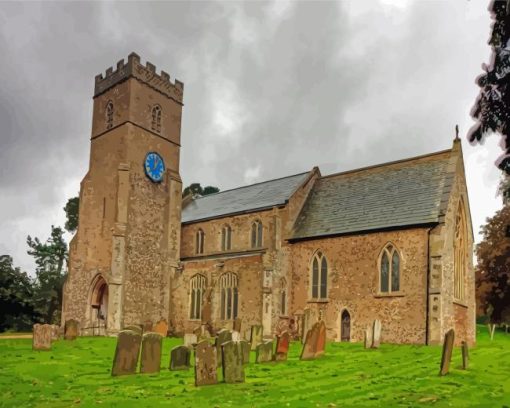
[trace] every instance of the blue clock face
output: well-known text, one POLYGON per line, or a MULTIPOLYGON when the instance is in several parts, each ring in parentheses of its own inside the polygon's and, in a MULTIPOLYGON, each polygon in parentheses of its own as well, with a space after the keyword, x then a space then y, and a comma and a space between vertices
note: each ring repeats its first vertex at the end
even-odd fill
POLYGON ((154 182, 161 182, 163 178, 163 175, 165 171, 165 167, 163 159, 158 153, 153 152, 149 152, 146 156, 144 163, 144 167, 146 175, 154 182))

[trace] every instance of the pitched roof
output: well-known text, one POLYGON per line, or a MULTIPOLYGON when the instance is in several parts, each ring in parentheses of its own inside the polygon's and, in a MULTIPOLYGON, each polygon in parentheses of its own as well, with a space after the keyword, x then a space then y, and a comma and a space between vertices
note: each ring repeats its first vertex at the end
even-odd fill
POLYGON ((293 193, 305 180, 308 176, 310 172, 306 172, 286 177, 276 179, 213 194, 201 197, 193 200, 183 208, 182 215, 182 223, 187 223, 240 213, 259 210, 285 204, 293 193))
POLYGON ((317 180, 294 226, 290 239, 298 239, 406 226, 425 224, 438 222, 451 186, 452 172, 448 166, 451 154, 451 149, 429 155, 323 177, 317 180))

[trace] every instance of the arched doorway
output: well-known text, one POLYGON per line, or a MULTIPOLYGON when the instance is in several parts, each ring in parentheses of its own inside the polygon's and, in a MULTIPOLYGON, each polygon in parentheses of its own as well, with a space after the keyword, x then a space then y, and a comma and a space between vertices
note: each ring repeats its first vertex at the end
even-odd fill
POLYGON ((92 284, 91 303, 91 307, 92 311, 91 315, 92 327, 92 335, 102 335, 106 334, 108 310, 108 285, 102 276, 97 276, 92 284))
POLYGON ((343 310, 342 314, 341 315, 341 341, 349 342, 350 341, 350 337, 351 321, 349 312, 347 310, 343 310))

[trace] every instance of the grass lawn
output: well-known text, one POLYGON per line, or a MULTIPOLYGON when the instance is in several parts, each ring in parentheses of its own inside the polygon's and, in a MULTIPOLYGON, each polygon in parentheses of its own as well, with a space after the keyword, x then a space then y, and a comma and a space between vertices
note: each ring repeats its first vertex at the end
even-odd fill
POLYGON ((33 352, 30 339, 0 339, 0 407, 18 407, 121 406, 150 407, 164 405, 181 408, 188 407, 399 407, 510 407, 510 336, 497 331, 494 341, 490 342, 485 327, 479 326, 477 347, 470 351, 470 370, 460 371, 461 359, 460 348, 455 349, 450 374, 444 377, 438 377, 441 347, 383 345, 377 350, 364 350, 362 344, 328 343, 325 356, 315 361, 299 361, 300 343, 292 343, 288 362, 254 364, 254 352, 251 363, 245 368, 246 384, 195 387, 193 369, 186 372, 171 372, 167 369, 170 348, 181 343, 181 339, 165 339, 161 374, 110 377, 111 364, 116 342, 115 338, 80 338, 71 342, 61 340, 53 343, 53 350, 48 352, 33 352))

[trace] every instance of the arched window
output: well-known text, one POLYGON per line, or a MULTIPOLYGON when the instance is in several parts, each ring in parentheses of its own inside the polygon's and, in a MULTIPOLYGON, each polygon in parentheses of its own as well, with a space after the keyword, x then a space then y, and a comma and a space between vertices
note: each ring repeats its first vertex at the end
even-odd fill
POLYGON ((258 248, 262 247, 262 237, 263 229, 261 221, 257 220, 252 223, 251 232, 251 247, 254 248, 258 248))
POLYGON ((152 109, 152 124, 151 129, 159 133, 160 131, 161 133, 161 108, 159 105, 155 105, 152 109))
POLYGON ((231 248, 231 240, 232 230, 230 226, 229 225, 225 225, 222 229, 221 242, 221 250, 223 251, 230 250, 231 248))
POLYGON ((283 277, 280 282, 280 304, 281 308, 280 309, 280 313, 282 316, 286 316, 287 310, 286 305, 287 307, 287 285, 286 281, 283 277))
POLYGON ((387 244, 382 251, 380 259, 380 293, 397 292, 400 290, 400 257, 398 252, 394 245, 390 244, 387 244))
POLYGON ((114 109, 112 101, 110 101, 107 103, 106 110, 106 121, 107 129, 109 129, 113 127, 113 119, 114 109))
POLYGON ((196 254, 203 254, 204 250, 204 241, 205 235, 202 229, 199 229, 196 234, 196 254))
POLYGON ((222 320, 232 320, 237 318, 238 312, 238 280, 236 275, 229 272, 224 274, 220 278, 220 291, 221 301, 220 308, 221 306, 220 314, 222 320))
POLYGON ((205 290, 206 284, 206 279, 202 274, 197 274, 192 277, 190 281, 190 319, 201 319, 203 300, 203 295, 205 290))
POLYGON ((328 267, 326 258, 319 250, 314 256, 312 260, 312 273, 311 298, 316 300, 321 299, 327 299, 327 287, 328 267))
POLYGON ((459 204, 455 224, 454 249, 454 298, 462 301, 465 297, 465 284, 464 286, 467 253, 466 246, 466 230, 465 213, 462 201, 459 204))

